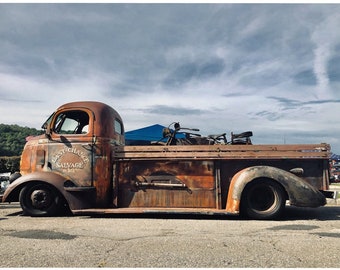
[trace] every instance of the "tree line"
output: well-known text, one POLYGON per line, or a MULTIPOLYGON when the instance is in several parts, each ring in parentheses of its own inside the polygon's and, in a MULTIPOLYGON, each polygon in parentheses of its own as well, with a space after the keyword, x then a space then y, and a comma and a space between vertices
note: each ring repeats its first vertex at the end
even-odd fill
POLYGON ((24 146, 26 142, 26 137, 33 135, 39 135, 43 132, 34 128, 24 127, 18 125, 14 125, 0 124, 0 156, 20 156, 24 146))
POLYGON ((20 156, 26 142, 26 137, 33 135, 34 136, 39 135, 43 133, 43 131, 34 128, 24 127, 18 125, 14 125, 0 124, 0 172, 10 172, 8 171, 14 172, 19 170, 19 166, 20 156))

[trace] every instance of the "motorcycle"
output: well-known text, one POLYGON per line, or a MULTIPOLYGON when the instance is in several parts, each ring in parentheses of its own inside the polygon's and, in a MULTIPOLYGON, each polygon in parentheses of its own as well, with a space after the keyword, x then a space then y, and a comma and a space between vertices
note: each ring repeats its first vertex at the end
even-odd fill
POLYGON ((218 144, 243 145, 251 145, 252 143, 250 137, 254 136, 253 135, 252 131, 249 131, 238 134, 231 132, 231 139, 228 143, 225 133, 214 135, 208 135, 207 137, 203 137, 199 134, 191 132, 192 131, 199 132, 200 130, 196 128, 188 128, 180 126, 179 122, 172 122, 168 127, 163 129, 162 134, 163 138, 155 143, 152 144, 159 145, 214 145, 218 144), (163 141, 165 138, 165 142, 163 141), (173 126, 173 128, 170 127, 173 126))

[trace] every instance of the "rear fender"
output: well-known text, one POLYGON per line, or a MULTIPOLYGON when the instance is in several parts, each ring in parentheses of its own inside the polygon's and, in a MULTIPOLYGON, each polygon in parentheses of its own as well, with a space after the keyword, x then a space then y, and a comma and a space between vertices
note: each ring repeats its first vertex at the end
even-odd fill
POLYGON ((242 170, 235 174, 231 181, 228 193, 227 204, 226 209, 228 213, 238 214, 240 210, 240 204, 243 191, 247 184, 257 179, 262 178, 271 179, 278 182, 282 185, 286 192, 291 205, 306 207, 318 207, 326 204, 326 198, 321 192, 301 178, 291 173, 275 167, 267 166, 254 166, 242 170))
POLYGON ((61 175, 50 172, 37 172, 25 175, 18 178, 8 186, 4 193, 2 201, 5 202, 10 202, 19 201, 19 196, 21 189, 25 186, 30 183, 37 182, 41 182, 49 184, 58 190, 60 194, 64 197, 70 209, 70 210, 74 210, 93 207, 94 200, 93 197, 95 196, 89 196, 85 199, 83 193, 75 192, 70 192, 65 189, 65 183, 71 181, 61 175))

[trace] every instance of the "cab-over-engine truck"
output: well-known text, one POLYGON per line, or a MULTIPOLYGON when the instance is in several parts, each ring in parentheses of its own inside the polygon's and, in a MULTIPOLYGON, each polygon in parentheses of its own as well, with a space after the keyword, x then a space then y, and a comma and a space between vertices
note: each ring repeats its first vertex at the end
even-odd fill
POLYGON ((10 184, 3 195, 3 202, 19 201, 24 213, 33 216, 49 216, 59 214, 66 206, 73 214, 118 213, 189 213, 212 214, 242 214, 252 219, 276 219, 282 214, 287 200, 290 205, 305 207, 318 207, 326 204, 326 197, 333 195, 329 191, 329 165, 330 145, 323 143, 319 144, 289 145, 157 145, 129 146, 125 145, 123 121, 118 113, 111 107, 103 103, 87 101, 69 103, 61 106, 52 114, 44 124, 45 134, 39 136, 28 138, 21 157, 20 174, 14 174, 10 184))

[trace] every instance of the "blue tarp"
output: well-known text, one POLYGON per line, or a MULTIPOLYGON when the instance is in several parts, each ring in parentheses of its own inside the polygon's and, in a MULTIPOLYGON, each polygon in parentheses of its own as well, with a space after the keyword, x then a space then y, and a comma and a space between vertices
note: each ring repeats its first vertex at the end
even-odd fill
MULTIPOLYGON (((164 126, 158 124, 154 124, 156 125, 153 125, 138 129, 126 132, 125 135, 125 139, 126 145, 148 145, 152 142, 154 141, 158 141, 162 139, 162 133, 164 126)), ((162 140, 165 141, 167 140, 162 140)))
POLYGON ((340 155, 334 154, 332 154, 331 157, 332 160, 340 160, 340 155))
MULTIPOLYGON (((125 144, 128 145, 150 145, 152 141, 153 142, 159 142, 157 141, 166 142, 168 138, 163 138, 163 130, 164 126, 158 124, 154 124, 156 125, 153 125, 138 129, 126 132, 125 133, 125 144)), ((176 134, 176 138, 183 138, 186 136, 182 133, 180 132, 176 134)))

